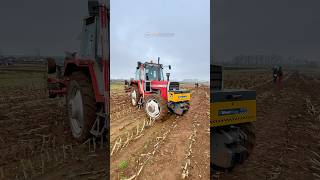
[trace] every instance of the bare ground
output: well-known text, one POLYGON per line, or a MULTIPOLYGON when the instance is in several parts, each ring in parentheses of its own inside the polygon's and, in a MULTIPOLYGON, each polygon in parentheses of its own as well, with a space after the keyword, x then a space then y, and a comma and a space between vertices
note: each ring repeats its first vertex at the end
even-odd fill
POLYGON ((191 108, 189 112, 183 116, 177 116, 170 113, 164 122, 160 122, 147 119, 144 111, 131 106, 128 95, 121 90, 112 92, 111 103, 116 105, 115 101, 119 102, 118 106, 112 106, 111 112, 111 129, 111 150, 112 154, 111 159, 111 179, 124 179, 128 178, 137 179, 182 179, 183 175, 187 179, 208 179, 210 174, 209 169, 209 98, 208 94, 209 90, 207 86, 203 86, 197 90, 193 88, 192 93, 191 108), (122 163, 128 164, 126 168, 118 167, 122 163))
POLYGON ((90 178, 99 179, 106 179, 107 159, 106 147, 97 142, 95 150, 92 140, 89 150, 89 142, 82 145, 76 144, 71 137, 68 121, 65 109, 64 98, 49 99, 47 95, 45 81, 47 80, 42 68, 37 71, 0 71, 0 106, 0 179, 86 179, 90 178))

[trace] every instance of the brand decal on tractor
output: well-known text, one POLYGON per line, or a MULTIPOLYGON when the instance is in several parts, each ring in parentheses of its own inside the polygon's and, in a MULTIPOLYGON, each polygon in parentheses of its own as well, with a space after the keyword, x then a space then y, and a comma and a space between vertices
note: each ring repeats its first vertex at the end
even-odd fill
POLYGON ((180 96, 177 98, 182 99, 187 98, 187 96, 180 96))
POLYGON ((218 115, 220 116, 231 115, 240 114, 244 114, 248 112, 249 111, 245 108, 236 108, 234 109, 225 109, 219 110, 218 115))
POLYGON ((152 85, 153 88, 166 88, 168 86, 165 84, 161 85, 163 84, 155 84, 157 85, 152 85))

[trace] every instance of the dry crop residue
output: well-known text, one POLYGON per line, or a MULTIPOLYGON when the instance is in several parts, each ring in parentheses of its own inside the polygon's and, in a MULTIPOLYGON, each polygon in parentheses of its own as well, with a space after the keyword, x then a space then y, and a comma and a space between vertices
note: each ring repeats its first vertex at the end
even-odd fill
POLYGON ((106 147, 97 142, 95 150, 92 141, 89 150, 89 142, 82 145, 76 144, 71 137, 69 126, 69 122, 66 115, 64 98, 49 99, 46 90, 46 82, 45 67, 37 66, 37 72, 34 67, 20 67, 20 69, 0 70, 0 110, 0 179, 86 179, 90 178, 101 179, 106 179, 107 159, 106 147))
POLYGON ((152 119, 148 119, 144 111, 131 106, 129 97, 121 90, 111 92, 111 99, 112 104, 118 104, 118 106, 111 105, 111 150, 112 154, 111 159, 111 179, 207 179, 210 177, 209 158, 209 137, 209 90, 208 86, 202 86, 197 89, 188 84, 188 89, 192 89, 191 107, 188 113, 182 116, 178 116, 173 114, 169 114, 164 122, 153 121, 152 119), (125 167, 120 165, 126 164, 125 167))

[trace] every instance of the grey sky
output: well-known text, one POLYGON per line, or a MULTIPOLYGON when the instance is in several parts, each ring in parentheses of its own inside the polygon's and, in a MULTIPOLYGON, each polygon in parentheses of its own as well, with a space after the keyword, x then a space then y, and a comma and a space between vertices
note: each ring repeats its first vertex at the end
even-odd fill
MULTIPOLYGON (((162 63, 172 65, 172 78, 180 79, 189 79, 193 78, 209 80, 209 52, 210 38, 209 23, 210 13, 209 0, 160 0, 156 1, 144 0, 111 0, 111 78, 128 78, 132 77, 138 60, 143 61, 160 56, 162 63), (144 37, 147 32, 152 33, 169 33, 169 37, 144 37)), ((0 53, 4 54, 23 55, 35 55, 39 50, 42 55, 64 55, 64 51, 78 51, 80 42, 77 39, 81 31, 82 25, 82 18, 87 12, 87 0, 15 0, 11 1, 0 1, 0 53)))
POLYGON ((319 9, 320 5, 320 1, 316 0, 309 0, 307 1, 297 0, 214 0, 213 17, 213 56, 218 59, 230 59, 237 55, 244 54, 269 54, 273 53, 285 56, 293 56, 315 60, 320 59, 320 13, 319 9))
POLYGON ((79 48, 79 41, 76 40, 81 31, 82 23, 81 19, 83 15, 86 15, 87 11, 87 1, 71 0, 8 0, 0 2, 0 51, 2 54, 25 55, 23 54, 34 55, 39 50, 42 55, 64 55, 64 51, 77 51, 79 48))
POLYGON ((209 0, 201 0, 197 1, 191 0, 161 0, 156 1, 144 0, 135 1, 129 0, 111 1, 111 78, 123 78, 128 79, 134 76, 135 69, 137 61, 145 62, 151 58, 156 60, 158 56, 161 58, 161 63, 172 66, 171 77, 178 80, 187 79, 198 79, 209 80, 210 38, 210 11, 209 0), (157 33, 164 34, 164 36, 145 36, 145 33, 157 33))

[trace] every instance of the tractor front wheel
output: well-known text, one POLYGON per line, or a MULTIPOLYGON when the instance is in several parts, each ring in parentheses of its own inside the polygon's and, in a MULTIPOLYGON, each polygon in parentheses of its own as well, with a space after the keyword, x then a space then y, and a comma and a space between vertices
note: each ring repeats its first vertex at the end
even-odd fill
POLYGON ((166 101, 159 95, 157 94, 147 95, 145 102, 145 110, 148 116, 156 120, 165 120, 165 117, 168 113, 168 109, 166 101))
POLYGON ((68 109, 68 116, 70 123, 71 131, 73 136, 78 142, 82 142, 88 139, 90 135, 90 131, 96 117, 96 105, 92 86, 91 81, 88 76, 87 76, 82 72, 74 72, 70 77, 71 81, 68 87, 67 96, 66 100, 68 109))

